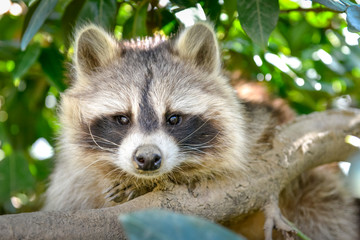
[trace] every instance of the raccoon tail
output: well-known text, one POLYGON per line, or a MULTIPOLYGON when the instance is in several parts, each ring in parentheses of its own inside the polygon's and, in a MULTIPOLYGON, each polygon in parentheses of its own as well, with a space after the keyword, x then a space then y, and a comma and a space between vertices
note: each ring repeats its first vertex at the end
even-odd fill
MULTIPOLYGON (((354 198, 345 186, 344 176, 336 163, 318 167, 302 174, 301 176, 294 180, 282 191, 279 201, 279 205, 284 216, 296 225, 295 226, 312 239, 347 239, 351 240, 360 239, 359 222, 360 224, 360 202, 354 198)), ((276 233, 274 239, 281 239, 280 234, 276 233)))

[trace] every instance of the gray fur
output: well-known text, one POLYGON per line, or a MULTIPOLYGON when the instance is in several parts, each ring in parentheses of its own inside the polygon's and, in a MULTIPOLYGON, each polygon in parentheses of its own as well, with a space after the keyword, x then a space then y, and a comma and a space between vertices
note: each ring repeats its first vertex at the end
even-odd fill
MULTIPOLYGON (((93 25, 85 26, 78 31, 75 38, 74 73, 73 85, 64 93, 61 100, 60 119, 62 130, 59 140, 59 152, 49 188, 46 194, 45 210, 68 210, 106 207, 115 205, 156 189, 163 190, 170 181, 180 184, 195 184, 200 181, 207 181, 242 174, 246 175, 249 170, 246 166, 250 154, 268 147, 276 121, 276 116, 271 109, 250 104, 244 105, 237 98, 235 92, 221 72, 220 56, 215 34, 210 24, 199 23, 194 26, 181 32, 175 39, 169 40, 158 37, 136 41, 117 42, 103 30, 93 25), (146 148, 146 156, 152 156, 151 149, 156 149, 156 154, 161 155, 161 166, 141 168, 134 160, 135 153, 144 146, 152 146, 146 148), (172 116, 176 116, 175 121, 168 121, 172 116)), ((300 215, 299 222, 309 229, 310 235, 319 228, 329 234, 331 227, 321 223, 315 227, 307 225, 306 219, 309 215, 300 215)), ((349 231, 344 233, 348 240, 355 236, 354 232, 349 231)), ((346 219, 339 219, 340 232, 342 224, 348 223, 346 219)), ((283 199, 287 199, 291 191, 286 191, 283 199)), ((339 184, 338 193, 342 191, 339 184)))

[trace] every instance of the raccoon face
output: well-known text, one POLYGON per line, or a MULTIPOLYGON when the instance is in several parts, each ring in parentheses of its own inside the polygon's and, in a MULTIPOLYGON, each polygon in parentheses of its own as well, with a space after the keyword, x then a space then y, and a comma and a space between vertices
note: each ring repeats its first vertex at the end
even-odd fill
POLYGON ((152 178, 181 171, 205 168, 215 170, 221 166, 219 159, 231 155, 241 158, 240 153, 234 150, 233 145, 242 143, 242 139, 234 132, 241 132, 242 120, 236 113, 239 107, 231 88, 221 74, 219 52, 215 35, 211 27, 203 22, 181 32, 177 39, 153 43, 149 46, 145 40, 137 42, 116 42, 104 31, 94 26, 85 27, 77 35, 75 47, 75 61, 76 80, 73 87, 65 94, 62 106, 64 115, 74 116, 70 109, 75 109, 80 112, 79 123, 70 125, 80 127, 72 131, 81 148, 100 153, 101 157, 126 173, 142 178, 152 178), (67 100, 72 97, 78 101, 67 100))

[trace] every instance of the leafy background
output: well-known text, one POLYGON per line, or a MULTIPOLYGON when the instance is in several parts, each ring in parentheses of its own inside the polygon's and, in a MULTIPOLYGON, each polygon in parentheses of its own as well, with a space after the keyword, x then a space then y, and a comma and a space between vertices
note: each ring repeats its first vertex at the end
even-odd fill
POLYGON ((134 1, 106 0, 29 0, 19 1, 1 0, 0 8, 0 214, 39 210, 49 174, 53 165, 53 158, 56 134, 59 128, 56 116, 56 101, 69 84, 65 74, 73 51, 71 43, 73 29, 87 22, 94 22, 113 32, 118 39, 127 39, 157 33, 167 35, 175 34, 181 26, 191 24, 191 20, 206 18, 214 23, 221 46, 224 65, 235 84, 240 79, 263 83, 273 95, 286 99, 293 109, 302 114, 333 108, 360 107, 360 50, 358 44, 358 34, 350 32, 358 29, 358 6, 355 2, 323 0, 314 2, 309 1, 271 0, 204 0, 200 1, 184 0, 157 1, 153 0, 134 1), (47 154, 39 155, 38 149, 47 154))

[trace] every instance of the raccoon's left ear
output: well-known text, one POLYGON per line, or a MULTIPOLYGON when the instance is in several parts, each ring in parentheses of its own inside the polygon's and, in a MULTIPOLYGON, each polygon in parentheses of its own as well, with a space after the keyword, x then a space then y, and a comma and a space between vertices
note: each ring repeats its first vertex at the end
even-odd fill
POLYGON ((75 53, 74 60, 76 67, 77 72, 83 74, 90 74, 100 68, 108 64, 111 59, 115 56, 116 52, 116 42, 105 30, 95 25, 91 24, 82 28, 77 32, 75 42, 75 53))
POLYGON ((174 48, 179 55, 183 58, 202 68, 207 71, 211 72, 220 71, 221 67, 221 63, 219 51, 218 44, 215 33, 211 24, 204 22, 199 22, 193 26, 188 28, 181 32, 179 36, 176 40, 174 48))

